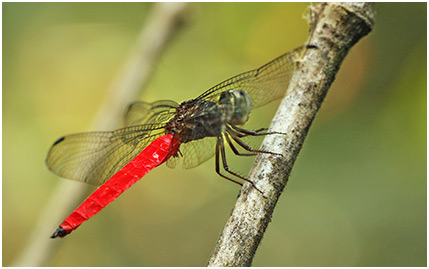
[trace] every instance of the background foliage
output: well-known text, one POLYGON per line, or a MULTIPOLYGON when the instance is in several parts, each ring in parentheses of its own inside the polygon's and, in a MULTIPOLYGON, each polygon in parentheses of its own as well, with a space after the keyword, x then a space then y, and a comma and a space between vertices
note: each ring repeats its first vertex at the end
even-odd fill
MULTIPOLYGON (((271 223, 254 260, 254 266, 426 266, 426 98, 426 3, 380 4, 374 31, 353 48, 343 65, 311 129, 285 192, 280 200, 271 223)), ((140 28, 151 7, 149 3, 3 3, 3 265, 8 265, 17 257, 28 239, 32 226, 59 180, 45 169, 44 160, 51 143, 64 134, 87 131, 114 77, 119 73, 133 46, 140 28)), ((239 189, 235 185, 221 179, 215 174, 213 159, 193 170, 169 169, 164 166, 153 171, 110 206, 65 239, 49 266, 201 266, 205 264, 228 217, 239 189)), ((192 12, 185 27, 176 37, 163 57, 149 86, 140 96, 141 100, 171 99, 181 101, 192 98, 222 80, 265 63, 286 51, 305 43, 308 24, 301 18, 307 3, 207 3, 192 5, 192 12)), ((252 115, 252 126, 266 127, 279 102, 255 111, 252 115)), ((251 164, 251 159, 240 158, 231 160, 231 166, 246 174, 251 164)), ((59 223, 52 223, 52 232, 59 223)))

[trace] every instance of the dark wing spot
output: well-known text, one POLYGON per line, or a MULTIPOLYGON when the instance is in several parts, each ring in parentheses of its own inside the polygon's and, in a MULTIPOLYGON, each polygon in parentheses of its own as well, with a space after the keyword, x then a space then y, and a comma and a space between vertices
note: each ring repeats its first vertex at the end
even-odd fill
POLYGON ((64 140, 65 140, 65 137, 63 137, 59 138, 56 142, 54 142, 53 146, 57 145, 58 144, 64 140))
POLYGON ((317 45, 309 44, 305 47, 311 49, 319 49, 319 47, 317 45))

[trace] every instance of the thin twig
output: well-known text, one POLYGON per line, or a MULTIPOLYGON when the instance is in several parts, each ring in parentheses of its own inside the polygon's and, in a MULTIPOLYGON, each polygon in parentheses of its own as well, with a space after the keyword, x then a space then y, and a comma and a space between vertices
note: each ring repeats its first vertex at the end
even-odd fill
POLYGON ((257 248, 270 221, 276 204, 288 180, 291 170, 314 118, 329 88, 332 83, 341 64, 351 47, 364 36, 368 34, 373 28, 375 15, 374 4, 366 3, 322 3, 310 8, 310 35, 307 44, 316 45, 319 49, 308 50, 299 63, 286 95, 281 104, 269 129, 288 134, 286 135, 271 135, 266 137, 262 145, 263 149, 273 152, 281 152, 284 157, 260 155, 256 160, 249 177, 264 193, 268 198, 266 199, 249 184, 243 186, 230 217, 208 262, 208 266, 250 266, 257 248))
MULTIPOLYGON (((108 99, 100 110, 92 128, 99 130, 110 130, 117 127, 127 104, 136 99, 138 93, 147 83, 156 63, 180 24, 187 9, 187 4, 181 3, 155 3, 153 9, 142 29, 135 48, 128 61, 123 71, 111 88, 111 92, 108 99)), ((61 240, 53 240, 49 238, 51 233, 56 229, 59 224, 74 208, 86 193, 87 185, 65 180, 61 180, 46 205, 27 243, 19 257, 15 260, 12 266, 39 266, 46 265, 55 252, 61 240)))

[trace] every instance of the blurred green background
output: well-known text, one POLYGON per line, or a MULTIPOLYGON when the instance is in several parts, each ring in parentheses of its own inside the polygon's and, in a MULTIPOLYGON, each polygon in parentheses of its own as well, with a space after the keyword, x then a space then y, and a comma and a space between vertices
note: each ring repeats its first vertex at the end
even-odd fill
MULTIPOLYGON (((286 189, 279 202, 271 222, 254 259, 253 266, 426 266, 427 241, 426 174, 426 24, 426 3, 379 3, 377 7, 377 16, 374 30, 353 48, 344 63, 310 131, 286 189)), ((44 206, 60 180, 45 169, 44 160, 51 143, 64 134, 87 131, 113 80, 122 69, 151 8, 151 3, 3 3, 3 259, 3 265, 10 265, 23 249, 44 206)), ((213 159, 192 170, 170 169, 164 166, 154 170, 116 201, 61 242, 57 252, 47 266, 204 266, 213 249, 233 206, 239 187, 221 179, 215 174, 213 159)), ((171 43, 162 58, 149 85, 140 96, 141 100, 173 99, 179 102, 196 96, 223 79, 259 66, 306 41, 308 26, 302 16, 308 3, 194 3, 188 21, 171 43)), ((277 107, 277 102, 255 111, 252 116, 254 126, 266 127, 277 107)), ((229 164, 246 175, 253 159, 238 158, 229 164)))

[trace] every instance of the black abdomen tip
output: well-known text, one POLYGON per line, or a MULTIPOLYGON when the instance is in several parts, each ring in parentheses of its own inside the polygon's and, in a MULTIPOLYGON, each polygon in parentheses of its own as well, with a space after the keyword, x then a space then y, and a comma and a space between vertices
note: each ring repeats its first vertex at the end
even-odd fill
POLYGON ((62 237, 66 236, 67 234, 66 230, 60 227, 52 234, 51 238, 62 237))

